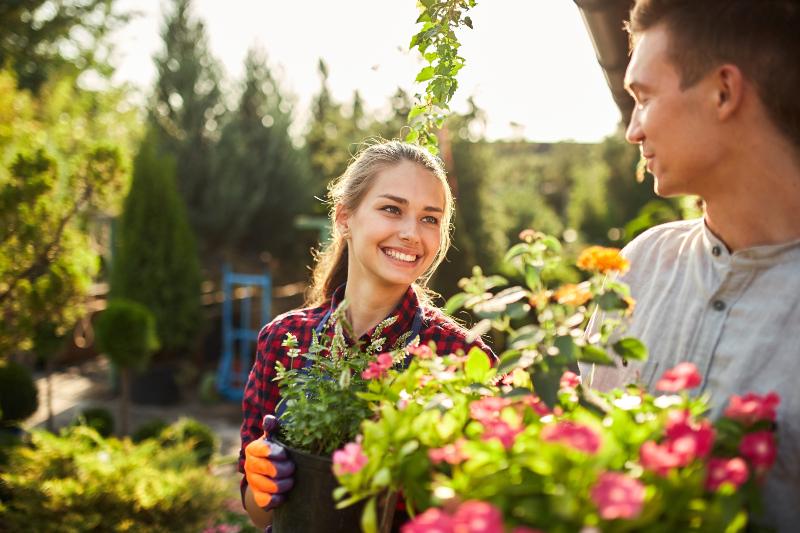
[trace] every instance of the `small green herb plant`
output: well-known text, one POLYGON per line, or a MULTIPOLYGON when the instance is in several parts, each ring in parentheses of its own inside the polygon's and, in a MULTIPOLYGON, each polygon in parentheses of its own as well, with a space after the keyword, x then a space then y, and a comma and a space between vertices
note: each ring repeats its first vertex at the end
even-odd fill
POLYGON ((301 351, 295 336, 288 334, 283 342, 293 361, 290 369, 278 363, 275 381, 280 385, 281 403, 286 408, 280 418, 280 440, 292 447, 318 455, 328 455, 357 436, 361 422, 372 414, 369 403, 361 394, 367 390, 368 380, 363 377, 370 364, 374 364, 379 354, 394 351, 391 362, 383 356, 389 366, 402 361, 401 351, 411 332, 400 337, 394 346, 385 346, 386 340, 382 335, 384 329, 394 323, 397 317, 390 317, 377 325, 367 343, 358 341, 351 345, 346 341, 345 334, 352 339, 354 335, 345 315, 348 302, 342 302, 332 314, 329 322, 333 327, 333 335, 313 333, 311 345, 305 353, 301 351))

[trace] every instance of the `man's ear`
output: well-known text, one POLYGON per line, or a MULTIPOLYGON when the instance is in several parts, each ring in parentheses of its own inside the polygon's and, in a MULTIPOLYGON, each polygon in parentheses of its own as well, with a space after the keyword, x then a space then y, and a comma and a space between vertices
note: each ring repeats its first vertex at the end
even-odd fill
POLYGON ((724 64, 717 68, 715 72, 716 106, 718 115, 721 120, 725 120, 732 116, 741 107, 745 89, 745 81, 741 71, 736 65, 730 64, 724 64))

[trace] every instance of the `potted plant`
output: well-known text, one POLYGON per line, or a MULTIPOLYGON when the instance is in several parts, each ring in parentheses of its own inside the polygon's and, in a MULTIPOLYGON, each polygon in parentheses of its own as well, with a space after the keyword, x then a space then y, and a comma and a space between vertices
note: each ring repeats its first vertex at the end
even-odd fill
POLYGON ((478 331, 491 326, 505 332, 507 348, 494 369, 484 353, 474 349, 468 356, 440 355, 422 345, 406 370, 391 369, 371 381, 362 397, 373 402, 376 418, 364 420, 359 436, 343 448, 352 468, 338 470, 340 506, 367 500, 362 525, 365 532, 375 531, 374 498, 387 491, 402 491, 412 518, 402 532, 511 532, 720 531, 753 530, 747 514, 758 511, 758 484, 775 459, 774 421, 777 395, 734 397, 724 417, 713 424, 705 417, 709 399, 688 393, 702 381, 694 366, 685 363, 666 372, 656 387, 662 394, 654 396, 635 385, 603 394, 585 390, 570 368, 578 361, 609 363, 609 349, 629 359, 646 357, 646 351, 638 340, 622 337, 621 316, 633 307, 625 286, 605 276, 625 269, 627 265, 614 249, 591 247, 576 262, 589 276, 583 283, 551 286, 546 282, 562 263, 558 240, 528 231, 506 257, 526 281, 525 287, 504 288, 507 280, 476 271, 450 303, 470 307, 482 318, 478 331), (595 305, 612 312, 593 337, 585 338, 585 327, 595 305))
MULTIPOLYGON (((286 368, 279 364, 275 378, 280 387, 281 401, 278 406, 280 421, 278 440, 285 446, 296 465, 294 486, 283 505, 274 510, 273 529, 276 533, 299 532, 351 532, 362 516, 361 506, 338 510, 331 494, 338 484, 333 472, 334 464, 332 454, 357 436, 361 422, 373 414, 368 401, 363 395, 367 388, 370 365, 382 365, 385 369, 401 361, 379 353, 385 343, 380 333, 397 319, 391 316, 375 328, 368 344, 358 343, 348 347, 343 333, 350 328, 345 316, 346 302, 342 302, 332 315, 333 336, 315 333, 307 353, 301 353, 293 336, 288 334, 284 343, 293 359, 292 368, 286 368)), ((383 494, 382 531, 389 531, 396 497, 391 494, 383 494)))

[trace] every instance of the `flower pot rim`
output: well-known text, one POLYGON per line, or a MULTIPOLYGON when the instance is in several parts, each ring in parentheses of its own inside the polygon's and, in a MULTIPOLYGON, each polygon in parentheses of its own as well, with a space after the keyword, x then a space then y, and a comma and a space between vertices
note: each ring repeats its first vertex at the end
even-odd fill
POLYGON ((328 463, 333 464, 332 455, 321 455, 312 453, 292 446, 287 444, 278 438, 272 439, 278 444, 284 447, 294 455, 295 454, 300 455, 306 458, 322 461, 328 463))

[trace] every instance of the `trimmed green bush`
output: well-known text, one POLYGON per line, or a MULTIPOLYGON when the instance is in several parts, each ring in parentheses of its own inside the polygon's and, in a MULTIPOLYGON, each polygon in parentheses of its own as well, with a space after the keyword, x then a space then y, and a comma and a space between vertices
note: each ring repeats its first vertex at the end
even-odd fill
POLYGON ((147 439, 155 439, 159 437, 164 429, 168 428, 168 424, 164 421, 160 419, 153 419, 139 426, 135 432, 131 436, 132 441, 135 443, 139 443, 147 439))
POLYGON ((162 431, 159 438, 162 444, 167 447, 177 445, 182 445, 189 444, 200 463, 207 464, 210 460, 217 446, 216 437, 210 427, 191 418, 183 417, 162 431))
POLYGON ((23 366, 11 361, 0 362, 0 425, 14 425, 26 419, 36 412, 38 405, 38 392, 30 372, 23 366))
POLYGON ((72 424, 77 425, 82 425, 90 427, 94 429, 103 437, 108 437, 112 435, 114 431, 114 419, 112 414, 108 409, 97 407, 84 409, 72 424))
POLYGON ((107 356, 115 364, 120 367, 141 369, 146 366, 150 356, 159 346, 154 315, 143 305, 134 301, 120 298, 116 298, 109 301, 107 308, 99 316, 95 325, 96 338, 98 349, 107 356))
POLYGON ((202 531, 207 521, 218 514, 227 491, 224 481, 208 474, 206 466, 199 464, 188 441, 164 448, 156 440, 149 440, 137 445, 128 440, 104 439, 93 429, 85 426, 73 426, 56 435, 37 430, 31 433, 31 446, 22 446, 12 449, 9 459, 9 468, 0 474, 0 485, 5 484, 11 497, 0 501, 3 531, 69 532, 103 531, 191 532, 202 531))

